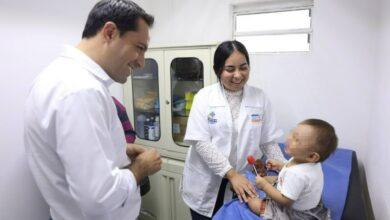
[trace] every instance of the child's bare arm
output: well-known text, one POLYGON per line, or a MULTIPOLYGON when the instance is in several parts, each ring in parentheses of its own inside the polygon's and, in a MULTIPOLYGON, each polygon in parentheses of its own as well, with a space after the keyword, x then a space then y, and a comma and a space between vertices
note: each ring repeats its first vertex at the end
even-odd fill
POLYGON ((264 176, 263 178, 267 180, 267 182, 268 182, 272 185, 276 182, 278 177, 276 176, 264 176))
POLYGON ((258 215, 262 214, 261 211, 261 206, 262 200, 259 198, 250 198, 248 201, 248 205, 251 211, 258 215))
POLYGON ((290 206, 293 204, 294 200, 292 200, 286 197, 282 194, 275 188, 265 179, 261 177, 257 176, 256 179, 256 186, 260 189, 264 191, 269 197, 280 204, 284 206, 290 206))

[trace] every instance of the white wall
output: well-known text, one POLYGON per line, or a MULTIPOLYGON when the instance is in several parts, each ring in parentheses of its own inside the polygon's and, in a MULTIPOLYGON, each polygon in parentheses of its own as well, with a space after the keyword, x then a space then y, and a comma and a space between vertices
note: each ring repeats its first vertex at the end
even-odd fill
POLYGON ((0 187, 0 219, 49 219, 48 208, 44 202, 33 180, 27 165, 23 142, 23 105, 33 78, 59 53, 61 45, 65 43, 75 44, 80 35, 80 25, 72 28, 70 23, 65 18, 48 13, 50 7, 54 7, 54 3, 43 4, 45 8, 40 9, 32 3, 38 4, 38 1, 18 3, 10 1, 1 3, 0 12, 0 20, 1 32, 0 39, 1 75, 0 98, 2 105, 0 112, 1 117, 0 130, 0 164, 1 168, 0 187))
MULTIPOLYGON (((64 44, 74 45, 78 43, 89 11, 96 1, 91 0, 87 1, 70 0, 66 1, 54 0, 34 0, 16 1, 0 0, 0 58, 0 72, 1 76, 0 85, 0 168, 0 219, 16 220, 20 219, 39 220, 49 219, 48 208, 40 194, 33 180, 26 161, 23 140, 23 106, 30 85, 39 72, 53 60, 60 52, 64 44)), ((121 92, 116 85, 112 90, 117 97, 122 98, 121 92)))
POLYGON ((373 119, 370 128, 370 144, 366 151, 367 157, 365 161, 368 185, 370 186, 370 195, 375 214, 376 219, 390 219, 390 192, 389 188, 390 176, 390 172, 388 172, 388 162, 390 154, 390 140, 389 138, 390 124, 390 64, 389 60, 390 54, 390 15, 388 11, 390 7, 390 2, 385 0, 381 0, 381 20, 380 30, 378 38, 378 75, 375 92, 373 111, 373 119))

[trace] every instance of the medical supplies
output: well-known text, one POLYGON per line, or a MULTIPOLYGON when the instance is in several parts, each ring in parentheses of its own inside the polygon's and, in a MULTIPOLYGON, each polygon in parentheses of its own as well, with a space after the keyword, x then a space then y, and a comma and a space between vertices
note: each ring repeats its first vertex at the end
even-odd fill
POLYGON ((181 142, 183 141, 187 126, 187 123, 188 117, 182 116, 174 116, 176 117, 172 117, 172 128, 173 138, 175 141, 176 142, 181 142))
POLYGON ((160 118, 157 114, 157 116, 152 116, 149 114, 139 114, 136 118, 136 125, 135 123, 136 132, 137 136, 142 139, 147 140, 158 140, 160 137, 160 118))
POLYGON ((140 97, 135 99, 135 103, 134 101, 135 108, 140 110, 147 111, 153 111, 154 107, 155 108, 158 96, 157 92, 153 91, 147 91, 145 96, 140 97))
POLYGON ((143 139, 145 138, 144 125, 146 120, 146 116, 143 114, 139 114, 136 119, 135 127, 136 129, 136 133, 139 138, 143 139))

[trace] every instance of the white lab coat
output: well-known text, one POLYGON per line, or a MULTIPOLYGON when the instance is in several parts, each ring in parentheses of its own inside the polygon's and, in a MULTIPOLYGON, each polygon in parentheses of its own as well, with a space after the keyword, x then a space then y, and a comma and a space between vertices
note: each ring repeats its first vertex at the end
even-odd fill
POLYGON ((126 169, 118 169, 128 163, 126 152, 126 144, 122 126, 108 88, 113 81, 101 67, 81 51, 72 47, 67 47, 62 55, 47 67, 35 81, 26 102, 24 136, 27 157, 31 171, 44 198, 50 207, 50 211, 52 219, 115 220, 132 220, 138 218, 141 202, 140 191, 133 173, 126 169))
MULTIPOLYGON (((246 159, 247 155, 252 155, 256 158, 262 157, 262 152, 258 146, 273 141, 282 135, 282 131, 276 128, 275 119, 271 109, 270 103, 262 90, 248 85, 247 84, 244 88, 242 101, 238 120, 237 155, 237 165, 235 169, 241 173, 250 169, 246 159)), ((185 141, 209 141, 228 159, 231 149, 232 123, 232 118, 230 109, 220 84, 218 83, 202 89, 198 92, 194 99, 187 126, 185 141)), ((213 172, 191 145, 187 155, 183 175, 181 190, 184 202, 193 210, 203 215, 211 217, 214 207, 222 178, 213 172)))

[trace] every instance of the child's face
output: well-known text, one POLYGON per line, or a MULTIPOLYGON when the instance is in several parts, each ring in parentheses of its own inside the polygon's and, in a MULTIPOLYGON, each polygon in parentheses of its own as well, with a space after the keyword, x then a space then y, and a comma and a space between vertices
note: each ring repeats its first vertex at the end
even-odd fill
POLYGON ((287 138, 287 143, 285 151, 291 156, 295 158, 293 159, 300 162, 315 162, 317 161, 312 161, 312 158, 313 154, 318 154, 314 152, 313 153, 312 148, 313 144, 315 144, 315 132, 313 128, 311 126, 302 124, 298 124, 290 133, 287 138))

